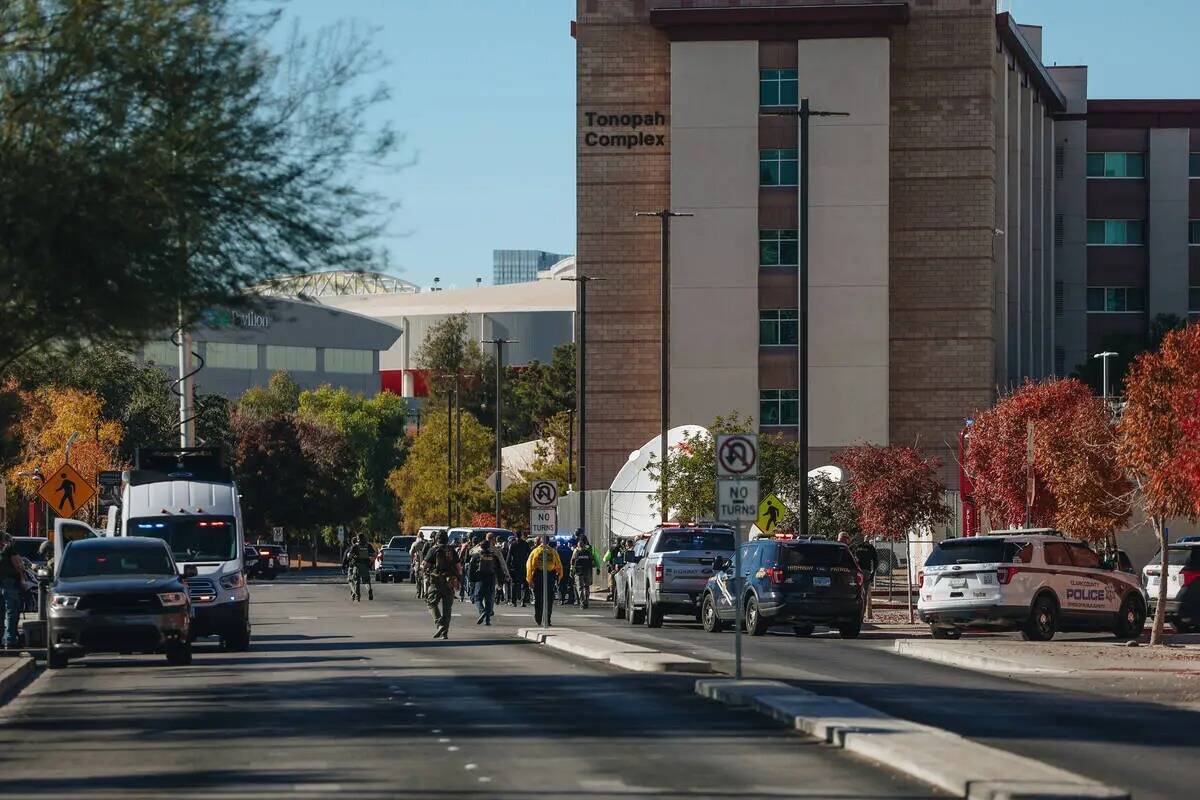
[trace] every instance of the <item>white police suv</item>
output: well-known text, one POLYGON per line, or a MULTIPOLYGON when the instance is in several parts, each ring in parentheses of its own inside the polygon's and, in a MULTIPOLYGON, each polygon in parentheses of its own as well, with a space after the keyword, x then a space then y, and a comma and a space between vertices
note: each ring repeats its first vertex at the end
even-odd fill
POLYGON ((1051 529, 999 531, 991 535, 946 540, 937 544, 920 572, 918 610, 922 621, 929 623, 934 639, 958 638, 966 626, 1005 630, 1020 630, 1026 640, 1049 641, 1057 631, 1111 630, 1119 639, 1139 637, 1146 619, 1147 600, 1136 575, 1104 567, 1098 554, 1082 542, 1072 541, 1051 529))

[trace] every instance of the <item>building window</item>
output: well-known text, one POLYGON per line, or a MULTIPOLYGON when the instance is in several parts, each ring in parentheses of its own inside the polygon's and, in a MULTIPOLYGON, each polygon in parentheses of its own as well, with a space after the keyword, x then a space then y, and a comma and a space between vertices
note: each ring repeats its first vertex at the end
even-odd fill
POLYGON ((1087 309, 1089 313, 1117 313, 1140 312, 1145 311, 1144 289, 1137 287, 1098 287, 1088 286, 1087 291, 1087 309))
POLYGON ((794 149, 762 149, 760 153, 760 186, 798 186, 798 151, 794 149))
POLYGON ((1194 152, 1189 154, 1189 176, 1192 178, 1200 178, 1200 152, 1194 152))
POLYGON ((779 266, 798 266, 798 230, 760 230, 760 266, 774 267, 779 266))
POLYGON ((779 309, 777 310, 760 310, 760 345, 798 345, 798 311, 794 309, 779 309))
POLYGON ((1143 153, 1136 153, 1110 152, 1100 153, 1088 152, 1086 161, 1087 177, 1092 178, 1145 178, 1145 157, 1143 153))
POLYGON ((1055 374, 1058 376, 1062 376, 1065 372, 1065 348, 1056 346, 1054 349, 1054 364, 1055 374))
POLYGON ((266 350, 266 367, 273 371, 283 370, 288 371, 316 371, 316 348, 267 345, 266 350))
POLYGON ((369 350, 333 348, 325 348, 324 369, 327 373, 362 374, 369 374, 374 372, 373 351, 369 350))
POLYGON ((1054 304, 1056 316, 1062 316, 1064 312, 1064 303, 1065 289, 1063 281, 1056 281, 1054 285, 1054 304))
POLYGON ((760 425, 798 425, 799 419, 799 390, 760 390, 760 425))
POLYGON ((798 102, 798 69, 760 69, 760 105, 772 107, 796 106, 798 102))
POLYGON ((1189 289, 1189 312, 1194 313, 1200 313, 1200 286, 1191 286, 1189 289))
POLYGON ((207 342, 206 347, 205 363, 206 367, 241 369, 253 370, 258 368, 258 345, 212 342, 207 342))
POLYGON ((1065 239, 1065 222, 1064 215, 1060 213, 1054 215, 1054 242, 1056 247, 1062 247, 1065 239))
POLYGON ((167 341, 153 341, 143 346, 143 357, 146 362, 152 362, 159 365, 174 368, 178 368, 178 348, 174 343, 167 341))
POLYGON ((1188 235, 1189 245, 1195 246, 1200 245, 1200 220, 1189 220, 1188 235))
POLYGON ((1064 176, 1064 171, 1065 149, 1063 145, 1059 145, 1055 147, 1054 156, 1055 179, 1062 180, 1064 176))
POLYGON ((1143 245, 1145 241, 1145 224, 1143 220, 1105 220, 1089 219, 1087 223, 1087 245, 1143 245))

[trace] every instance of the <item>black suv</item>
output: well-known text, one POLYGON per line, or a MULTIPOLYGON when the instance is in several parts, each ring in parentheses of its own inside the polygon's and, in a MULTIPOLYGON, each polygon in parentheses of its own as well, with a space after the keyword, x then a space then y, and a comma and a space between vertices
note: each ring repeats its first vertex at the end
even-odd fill
POLYGON ((762 635, 773 625, 790 624, 797 636, 810 636, 817 624, 837 629, 842 638, 855 638, 860 634, 865 597, 864 577, 850 550, 844 544, 823 540, 763 539, 741 544, 741 577, 735 577, 732 562, 721 558, 714 566, 718 570, 708 582, 702 599, 701 618, 706 631, 717 632, 736 618, 735 600, 741 604, 745 629, 750 635, 762 635))
POLYGON ((275 544, 260 544, 246 546, 246 573, 248 577, 274 580, 279 573, 288 571, 288 555, 282 546, 275 544), (255 556, 253 561, 249 560, 250 550, 254 551, 255 556))

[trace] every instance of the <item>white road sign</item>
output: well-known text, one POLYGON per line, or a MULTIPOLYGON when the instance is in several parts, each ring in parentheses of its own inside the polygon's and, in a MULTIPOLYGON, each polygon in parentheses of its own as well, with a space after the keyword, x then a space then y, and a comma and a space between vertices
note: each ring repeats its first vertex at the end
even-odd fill
POLYGON ((548 480, 538 480, 532 482, 530 490, 531 506, 535 508, 556 508, 558 497, 558 489, 556 481, 548 480))
POLYGON ((717 451, 717 477, 722 478, 756 478, 758 474, 757 434, 718 435, 716 447, 717 451))
POLYGON ((272 534, 273 542, 278 543, 284 543, 284 529, 281 527, 272 527, 272 534))
MULTIPOLYGON (((491 491, 496 492, 497 490, 496 484, 497 472, 493 471, 485 480, 486 485, 491 491)), ((513 480, 507 473, 501 477, 499 491, 504 492, 512 484, 513 480)))
POLYGON ((557 530, 557 511, 553 508, 531 508, 530 529, 531 533, 534 537, 543 536, 552 536, 556 534, 557 530))
POLYGON ((758 517, 759 495, 759 484, 757 479, 739 480, 717 480, 717 519, 724 522, 736 522, 755 521, 758 517))

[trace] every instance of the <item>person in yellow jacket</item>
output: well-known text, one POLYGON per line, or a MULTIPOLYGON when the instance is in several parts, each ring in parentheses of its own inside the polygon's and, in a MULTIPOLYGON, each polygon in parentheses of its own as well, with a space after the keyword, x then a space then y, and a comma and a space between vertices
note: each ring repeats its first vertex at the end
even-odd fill
POLYGON ((553 605, 553 596, 554 588, 563 577, 564 571, 560 557, 549 541, 549 537, 542 536, 526 562, 526 578, 534 594, 534 615, 536 624, 541 625, 544 611, 546 627, 550 627, 553 605))

